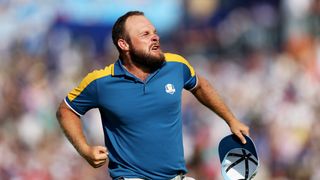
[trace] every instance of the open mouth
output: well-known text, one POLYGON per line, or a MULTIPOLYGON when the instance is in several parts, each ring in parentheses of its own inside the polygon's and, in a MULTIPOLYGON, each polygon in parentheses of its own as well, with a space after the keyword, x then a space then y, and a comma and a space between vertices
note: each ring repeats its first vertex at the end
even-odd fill
POLYGON ((160 45, 156 44, 157 45, 152 45, 151 48, 151 50, 159 50, 160 49, 160 45))

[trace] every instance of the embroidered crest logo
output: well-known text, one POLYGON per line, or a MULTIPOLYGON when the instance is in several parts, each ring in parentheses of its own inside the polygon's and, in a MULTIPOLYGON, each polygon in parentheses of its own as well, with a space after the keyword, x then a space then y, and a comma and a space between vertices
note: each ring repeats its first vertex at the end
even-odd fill
POLYGON ((175 89, 173 85, 174 84, 167 84, 166 83, 165 88, 166 93, 171 94, 171 95, 175 93, 175 89))

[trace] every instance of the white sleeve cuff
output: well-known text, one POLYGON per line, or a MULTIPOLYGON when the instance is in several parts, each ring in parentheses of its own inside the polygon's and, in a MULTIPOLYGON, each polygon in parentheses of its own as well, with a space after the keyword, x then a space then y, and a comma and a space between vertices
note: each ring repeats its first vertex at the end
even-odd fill
POLYGON ((75 113, 79 116, 84 116, 78 112, 70 106, 66 100, 65 98, 64 100, 65 104, 75 113))

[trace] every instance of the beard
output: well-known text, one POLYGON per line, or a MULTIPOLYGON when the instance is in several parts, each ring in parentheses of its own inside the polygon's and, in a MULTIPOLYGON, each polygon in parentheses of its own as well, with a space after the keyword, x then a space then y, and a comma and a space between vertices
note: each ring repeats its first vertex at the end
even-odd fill
POLYGON ((165 58, 163 53, 161 52, 157 55, 153 55, 152 53, 148 52, 143 52, 145 51, 135 49, 134 46, 131 45, 132 48, 129 51, 129 53, 133 62, 134 63, 139 66, 150 69, 152 71, 154 71, 158 69, 162 66, 165 61, 165 58))

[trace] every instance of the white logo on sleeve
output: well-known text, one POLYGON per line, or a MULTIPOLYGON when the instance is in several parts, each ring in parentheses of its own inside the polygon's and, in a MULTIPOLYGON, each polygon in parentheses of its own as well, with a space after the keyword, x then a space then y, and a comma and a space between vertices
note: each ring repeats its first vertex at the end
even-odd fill
POLYGON ((166 83, 165 88, 166 93, 170 94, 174 94, 175 93, 175 89, 173 85, 174 84, 167 84, 166 83))

